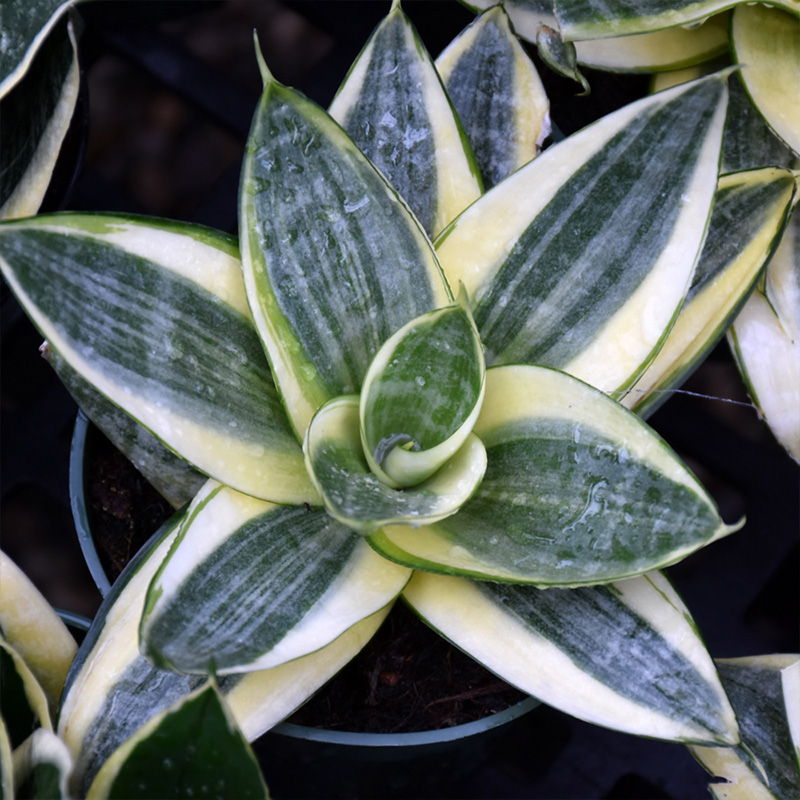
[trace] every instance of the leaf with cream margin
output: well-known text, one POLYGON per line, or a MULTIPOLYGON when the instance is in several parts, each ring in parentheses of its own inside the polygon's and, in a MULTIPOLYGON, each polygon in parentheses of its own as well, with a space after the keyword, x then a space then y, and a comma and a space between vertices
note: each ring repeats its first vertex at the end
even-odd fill
MULTIPOLYGON (((141 655, 138 646, 138 629, 147 589, 156 571, 169 551, 184 515, 179 513, 158 532, 131 561, 106 596, 76 657, 68 677, 59 717, 58 734, 66 743, 76 762, 71 787, 74 795, 83 796, 97 772, 110 755, 150 719, 205 682, 204 676, 184 675, 156 667, 141 655)), ((304 702, 361 650, 378 628, 388 612, 388 606, 352 627, 326 647, 310 655, 273 669, 221 677, 218 686, 246 738, 251 741, 280 722, 304 702)))
POLYGON ((6 641, 21 655, 47 696, 49 707, 54 716, 68 670, 77 649, 76 643, 66 626, 31 581, 4 552, 0 552, 0 632, 6 641))
POLYGON ((486 365, 532 363, 559 368, 607 392, 629 387, 659 349, 682 304, 703 241, 715 191, 727 93, 724 73, 720 73, 640 100, 609 115, 553 147, 488 192, 452 223, 436 241, 437 254, 452 285, 463 283, 471 301, 474 318, 486 349, 486 365))
POLYGON ((251 798, 268 798, 268 793, 257 760, 214 684, 210 682, 177 701, 173 706, 154 717, 114 752, 98 773, 87 794, 87 800, 136 797, 140 800, 159 800, 166 797, 233 797, 243 800, 251 798))
POLYGON ((14 780, 17 787, 17 797, 35 800, 56 800, 70 797, 68 784, 73 764, 71 756, 65 744, 50 730, 38 729, 14 752, 14 780))
POLYGON ((370 363, 384 341, 403 325, 426 312, 451 303, 452 297, 428 238, 403 201, 336 122, 326 112, 295 91, 277 83, 261 61, 265 89, 254 118, 244 162, 240 192, 241 245, 245 282, 257 329, 266 349, 277 385, 298 438, 302 439, 315 411, 331 398, 358 392, 370 363))
MULTIPOLYGON (((688 28, 669 28, 631 35, 604 34, 602 39, 592 38, 584 40, 580 37, 574 40, 578 63, 598 69, 621 72, 658 71, 678 68, 704 62, 727 51, 727 27, 721 15, 715 15, 702 24, 688 28)), ((560 27, 553 10, 553 0, 504 0, 503 5, 511 20, 518 35, 532 44, 536 44, 544 25, 557 33, 560 27)), ((477 10, 486 9, 496 4, 496 0, 469 0, 468 5, 477 10)))
POLYGON ((9 0, 4 0, 2 8, 3 14, 2 34, 0 34, 0 97, 5 96, 9 90, 19 82, 29 68, 37 52, 65 10, 74 4, 74 0, 9 0))
POLYGON ((689 292, 676 322, 656 357, 628 394, 619 400, 645 418, 654 412, 669 396, 669 390, 682 384, 724 335, 778 245, 796 192, 794 175, 787 170, 768 168, 725 175, 720 180, 707 235, 689 292))
POLYGON ((792 457, 800 463, 800 212, 795 208, 763 280, 756 288, 736 318, 726 336, 749 394, 776 438, 792 457))
POLYGON ((363 449, 359 423, 359 400, 357 396, 345 396, 331 401, 319 410, 309 427, 305 449, 309 472, 323 499, 327 513, 353 531, 366 535, 383 526, 412 525, 416 526, 434 522, 455 513, 478 487, 486 469, 485 448, 477 437, 468 433, 466 440, 441 468, 421 483, 399 490, 381 481, 370 468, 363 449))
POLYGON ((65 213, 6 222, 0 225, 0 268, 27 313, 54 350, 87 381, 197 468, 239 490, 280 502, 319 502, 305 472, 301 450, 291 430, 271 376, 247 306, 235 239, 202 226, 138 217, 65 213))
POLYGON ((20 654, 0 636, 0 714, 5 722, 12 749, 16 749, 37 727, 52 730, 52 723, 48 707, 47 698, 42 688, 20 654))
POLYGON ((486 447, 487 471, 476 493, 454 515, 419 530, 404 526, 385 527, 369 540, 382 555, 411 567, 448 574, 519 583, 566 586, 611 582, 670 564, 742 526, 725 526, 710 495, 661 439, 638 418, 611 398, 562 372, 535 366, 507 366, 487 370, 485 404, 473 431, 486 447))
POLYGON ((71 122, 77 100, 80 80, 75 35, 72 23, 65 20, 54 29, 33 61, 30 69, 23 79, 0 100, 0 139, 3 143, 0 153, 0 219, 30 216, 38 211, 47 189, 64 139, 71 122))
POLYGON ((412 24, 402 10, 399 0, 394 0, 389 13, 375 30, 352 66, 329 108, 329 113, 353 139, 358 147, 386 177, 414 213, 429 235, 434 236, 482 193, 474 158, 433 62, 412 24))
POLYGON ((795 735, 800 724, 800 705, 795 684, 800 666, 800 656, 796 654, 778 654, 774 655, 717 660, 717 664, 722 683, 739 721, 742 744, 731 748, 691 747, 691 752, 709 773, 727 781, 708 785, 711 794, 720 800, 793 800, 800 795, 800 763, 795 735))
POLYGON ((674 741, 731 744, 738 742, 737 724, 712 662, 684 604, 665 577, 659 571, 604 586, 575 589, 548 589, 483 582, 416 572, 403 596, 426 622, 461 649, 510 684, 567 713, 591 723, 634 734, 674 741))
POLYGON ((736 60, 744 66, 741 72, 741 79, 753 103, 770 127, 796 154, 800 156, 800 39, 800 2, 794 2, 791 14, 783 10, 762 5, 740 5, 733 12, 731 31, 732 48, 736 60))
POLYGON ((157 666, 181 672, 222 675, 271 668, 319 650, 361 620, 392 603, 411 576, 408 569, 381 559, 365 542, 323 510, 302 506, 278 506, 242 494, 210 481, 191 504, 171 552, 156 572, 147 594, 140 627, 140 648, 157 666))
MULTIPOLYGON (((604 0, 553 0, 555 16, 566 40, 576 41, 637 34, 682 26, 693 26, 718 13, 739 5, 736 0, 634 0, 624 3, 609 3, 604 0)), ((774 0, 773 5, 795 14, 800 13, 800 0, 774 0)))
POLYGON ((514 34, 503 6, 496 6, 480 16, 448 45, 436 60, 436 68, 464 127, 479 166, 485 188, 489 188, 538 155, 544 141, 550 134, 549 102, 535 66, 514 34))
POLYGON ((468 307, 468 300, 462 292, 457 304, 433 311, 410 322, 390 337, 377 354, 365 377, 359 406, 361 438, 365 455, 372 471, 391 488, 415 486, 433 475, 466 441, 480 412, 485 386, 485 367, 481 342, 468 307))

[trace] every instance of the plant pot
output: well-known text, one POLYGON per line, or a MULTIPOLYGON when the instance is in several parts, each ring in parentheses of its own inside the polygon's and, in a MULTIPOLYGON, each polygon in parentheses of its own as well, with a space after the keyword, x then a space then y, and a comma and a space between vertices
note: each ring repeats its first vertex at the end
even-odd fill
MULTIPOLYGON (((516 740, 525 714, 540 704, 536 698, 527 697, 501 710, 473 721, 433 730, 393 733, 374 733, 326 729, 284 722, 255 743, 268 785, 280 797, 318 797, 335 790, 335 796, 365 797, 396 796, 462 797, 469 775, 480 769, 492 769, 491 761, 507 751, 507 743, 516 740)), ((108 558, 100 552, 93 529, 87 484, 88 464, 93 455, 96 439, 103 436, 80 411, 74 427, 70 455, 70 500, 79 543, 87 565, 100 593, 105 597, 115 576, 109 574, 108 558)))

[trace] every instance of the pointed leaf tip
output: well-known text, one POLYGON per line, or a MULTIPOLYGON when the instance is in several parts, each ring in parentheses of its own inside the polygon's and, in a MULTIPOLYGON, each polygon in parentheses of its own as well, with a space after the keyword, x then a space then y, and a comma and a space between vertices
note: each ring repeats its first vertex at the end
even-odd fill
POLYGON ((255 52, 264 88, 270 83, 275 81, 275 79, 268 67, 261 48, 257 30, 254 27, 253 32, 253 39, 255 52))

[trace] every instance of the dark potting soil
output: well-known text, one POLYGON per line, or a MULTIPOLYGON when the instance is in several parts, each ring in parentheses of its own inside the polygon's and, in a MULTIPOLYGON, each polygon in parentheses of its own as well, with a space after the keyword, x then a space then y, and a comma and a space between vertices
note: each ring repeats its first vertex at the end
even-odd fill
MULTIPOLYGON (((450 727, 486 717, 515 704, 526 697, 457 649, 417 618, 403 603, 398 601, 375 636, 355 658, 287 721, 297 724, 333 730, 393 733, 422 731, 450 727)), ((86 485, 88 512, 100 559, 112 583, 148 537, 172 514, 172 508, 100 432, 90 427, 87 440, 88 470, 86 485)))

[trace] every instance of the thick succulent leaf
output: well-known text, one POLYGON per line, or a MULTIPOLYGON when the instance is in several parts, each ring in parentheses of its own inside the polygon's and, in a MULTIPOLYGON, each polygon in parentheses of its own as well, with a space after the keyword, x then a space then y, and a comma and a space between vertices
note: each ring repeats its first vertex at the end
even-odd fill
POLYGON ((486 349, 487 364, 533 363, 562 369, 606 391, 628 388, 658 349, 684 298, 703 239, 715 191, 726 95, 725 76, 719 74, 642 99, 610 115, 551 148, 474 203, 437 239, 437 253, 451 283, 463 282, 473 304, 473 314, 486 349))
POLYGON ((757 287, 740 312, 728 332, 728 339, 740 372, 751 396, 776 438, 796 461, 800 462, 800 213, 795 209, 784 232, 779 246, 767 270, 765 282, 757 287))
POLYGON ((293 90, 281 86, 265 72, 265 89, 253 123, 247 147, 240 192, 241 247, 248 298, 277 383, 296 433, 302 438, 315 411, 329 399, 358 391, 371 361, 381 344, 405 323, 430 310, 452 302, 450 292, 427 237, 399 197, 345 133, 324 111, 293 90))
MULTIPOLYGON (((533 44, 536 40, 539 28, 544 25, 557 30, 557 23, 553 9, 553 0, 504 0, 503 5, 514 26, 515 32, 533 44)), ((497 0, 462 0, 464 4, 476 10, 486 10, 497 4, 497 0)))
POLYGON ((502 6, 496 6, 480 16, 454 40, 436 59, 436 68, 464 127, 478 164, 485 188, 489 188, 535 157, 550 132, 549 102, 536 69, 511 29, 508 16, 502 6))
POLYGON ((667 399, 670 389, 678 386, 688 377, 723 336, 747 297, 762 269, 778 245, 795 194, 795 179, 790 171, 768 168, 723 176, 720 181, 706 239, 689 292, 676 322, 657 356, 631 390, 621 401, 645 418, 667 399))
POLYGON ((408 489, 396 490, 380 480, 370 469, 362 445, 359 426, 358 396, 345 396, 329 402, 315 416, 309 428, 305 450, 309 472, 323 499, 328 514, 359 533, 368 534, 385 525, 412 524, 416 526, 435 521, 452 514, 471 496, 480 482, 486 467, 485 449, 476 436, 470 434, 459 450, 431 477, 408 489))
POLYGON ((663 575, 656 572, 605 586, 548 590, 416 573, 403 595, 430 625, 501 678, 548 704, 587 721, 631 733, 667 740, 732 744, 738 740, 736 722, 710 658, 683 602, 663 575))
POLYGON ((69 127, 77 100, 80 79, 77 56, 77 46, 72 24, 64 21, 49 36, 25 77, 0 102, 0 139, 3 143, 0 153, 0 219, 29 216, 37 212, 46 192, 60 148, 69 127))
POLYGON ((773 133, 753 104, 742 85, 740 72, 736 79, 730 81, 730 96, 724 136, 721 172, 729 172, 765 166, 779 166, 796 169, 800 169, 800 155, 795 154, 786 144, 773 133))
POLYGON ((547 26, 542 26, 539 30, 535 41, 540 58, 550 69, 562 76, 580 83, 583 89, 580 95, 586 95, 590 93, 590 86, 587 80, 578 68, 578 62, 576 48, 574 43, 564 41, 558 31, 547 26))
MULTIPOLYGON (((552 0, 559 26, 566 39, 575 41, 641 33, 698 23, 715 14, 737 5, 737 0, 641 0, 637 2, 609 3, 604 0, 552 0)), ((796 0, 774 0, 773 5, 783 8, 796 14, 800 12, 800 2, 796 0)))
POLYGON ((714 797, 735 800, 759 800, 764 797, 791 800, 800 796, 800 771, 795 744, 792 739, 791 724, 798 725, 800 706, 784 693, 783 676, 800 665, 800 655, 772 655, 716 661, 722 682, 739 721, 742 744, 732 748, 692 747, 692 753, 712 775, 726 779, 726 783, 715 783, 708 786, 714 797))
POLYGON ((73 764, 71 755, 66 746, 52 731, 38 728, 14 753, 14 776, 17 787, 17 797, 33 800, 57 800, 70 797, 68 783, 73 764))
POLYGON ((800 772, 800 714, 798 710, 800 706, 800 659, 781 671, 782 688, 787 714, 787 720, 791 742, 797 767, 800 772))
POLYGON ((322 510, 303 506, 275 506, 210 482, 192 504, 172 552, 156 573, 147 595, 140 630, 142 651, 158 665, 178 671, 221 675, 276 666, 319 650, 360 620, 391 603, 409 579, 410 570, 381 559, 358 537, 322 510))
POLYGON ((376 29, 353 65, 328 111, 353 139, 360 149, 388 179, 409 206, 428 233, 433 237, 482 193, 472 152, 466 141, 430 56, 398 0, 394 0, 390 12, 376 29))
POLYGON ((31 581, 4 552, 0 552, 0 633, 5 640, 23 659, 45 692, 51 712, 55 712, 69 667, 77 649, 75 641, 65 625, 31 581))
POLYGON ((795 2, 791 13, 762 5, 742 5, 736 8, 733 14, 731 28, 731 39, 736 60, 745 66, 741 73, 741 79, 754 104, 771 128, 796 154, 800 155, 800 38, 800 2, 795 2))
POLYGON ((75 0, 16 0, 2 0, 2 35, 0 39, 0 97, 4 96, 26 73, 38 49, 42 45, 51 29, 55 26, 59 18, 68 7, 74 4, 75 0))
MULTIPOLYGON (((181 674, 156 667, 141 655, 138 648, 138 628, 147 589, 156 571, 170 549, 183 516, 178 514, 133 559, 106 596, 78 653, 69 674, 59 720, 58 732, 70 749, 76 762, 72 787, 74 796, 83 796, 100 767, 111 754, 150 719, 202 684, 204 676, 181 674)), ((251 741, 286 717, 314 693, 358 652, 375 632, 388 612, 388 607, 360 622, 322 650, 274 669, 222 677, 217 684, 243 733, 251 741)))
POLYGON ((574 42, 579 63, 592 68, 620 72, 649 72, 679 69, 705 62, 728 52, 728 15, 724 13, 715 15, 693 28, 671 28, 633 35, 574 42))
POLYGON ((305 474, 301 451, 288 424, 247 308, 235 242, 228 236, 199 226, 133 217, 63 214, 5 223, 0 229, 0 267, 32 320, 53 347, 79 374, 197 468, 242 491, 280 502, 313 502, 316 495, 305 474))
POLYGON ((48 708, 47 698, 42 688, 20 654, 0 636, 0 715, 6 723, 12 749, 18 747, 39 726, 52 731, 52 723, 48 708))
POLYGON ((651 429, 609 397, 565 374, 545 368, 519 366, 488 370, 485 402, 474 431, 486 447, 488 466, 481 486, 457 514, 425 529, 386 528, 370 540, 374 547, 391 559, 430 571, 515 582, 569 586, 608 582, 673 563, 736 528, 724 525, 713 502, 696 479, 651 429))
POLYGON ((6 724, 0 714, 0 800, 13 800, 14 796, 14 783, 13 766, 11 744, 6 724))
POLYGON ((366 457, 372 471, 393 488, 415 486, 433 475, 466 441, 480 412, 485 386, 485 368, 481 342, 467 305, 467 298, 462 296, 459 303, 424 315, 403 327, 386 342, 376 356, 366 376, 360 399, 361 437, 366 457))
POLYGON ((268 793, 256 759, 214 684, 208 683, 153 718, 113 754, 100 771, 91 786, 87 795, 88 800, 104 798, 136 798, 155 800, 170 797, 206 798, 211 797, 266 798, 268 793))
POLYGON ((195 469, 190 463, 167 448, 156 436, 110 401, 74 370, 62 356, 46 342, 40 348, 41 354, 53 368, 61 381, 84 413, 103 433, 136 467, 151 485, 177 509, 190 502, 207 480, 207 476, 195 469))

